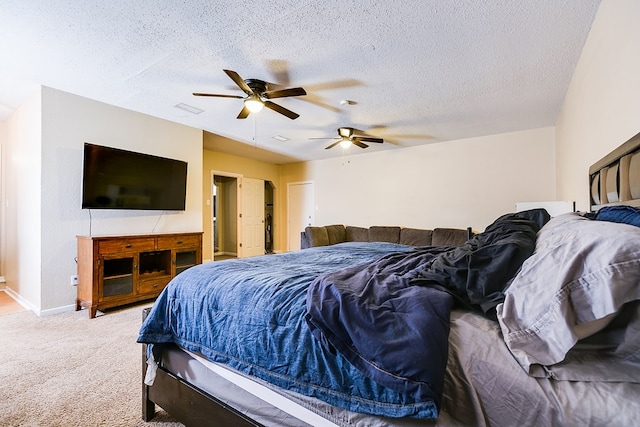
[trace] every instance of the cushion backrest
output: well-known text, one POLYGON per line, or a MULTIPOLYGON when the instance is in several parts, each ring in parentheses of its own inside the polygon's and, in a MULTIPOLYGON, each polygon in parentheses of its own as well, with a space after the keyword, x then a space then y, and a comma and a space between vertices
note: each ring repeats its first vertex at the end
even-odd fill
POLYGON ((464 229, 444 228, 434 228, 432 236, 432 246, 460 246, 464 244, 468 239, 468 231, 464 229))
POLYGON ((424 229, 406 228, 402 228, 400 232, 400 239, 399 243, 404 245, 415 246, 428 246, 432 245, 432 230, 424 229))
POLYGON ((368 228, 362 227, 350 226, 346 226, 346 241, 355 242, 369 242, 369 232, 368 228))
POLYGON ((400 239, 400 235, 401 227, 391 226, 370 226, 369 229, 369 242, 380 242, 399 243, 400 239))
POLYGON ((325 227, 328 235, 329 245, 332 245, 338 243, 342 243, 346 241, 346 231, 344 225, 329 225, 325 227))
POLYGON ((305 228, 305 232, 307 239, 309 243, 309 247, 324 246, 329 245, 329 238, 328 233, 326 227, 317 227, 309 226, 305 228))

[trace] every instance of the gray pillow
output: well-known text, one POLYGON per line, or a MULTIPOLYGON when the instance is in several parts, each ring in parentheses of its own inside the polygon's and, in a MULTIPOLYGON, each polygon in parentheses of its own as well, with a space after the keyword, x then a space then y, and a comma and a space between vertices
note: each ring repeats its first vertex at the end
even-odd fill
POLYGON ((576 343, 604 331, 615 317, 623 311, 624 306, 640 300, 640 228, 629 225, 587 219, 576 213, 568 213, 553 218, 538 232, 535 253, 526 260, 506 291, 504 303, 497 307, 498 320, 507 345, 522 367, 531 375, 571 380, 624 381, 640 381, 640 319, 631 315, 621 334, 603 334, 598 346, 609 350, 584 353, 576 343), (608 336, 615 341, 606 342, 608 336))

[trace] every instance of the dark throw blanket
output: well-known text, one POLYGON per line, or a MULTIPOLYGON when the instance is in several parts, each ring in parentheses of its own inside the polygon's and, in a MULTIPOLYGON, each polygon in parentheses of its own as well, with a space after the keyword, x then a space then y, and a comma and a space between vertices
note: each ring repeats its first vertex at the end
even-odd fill
POLYGON ((306 320, 315 338, 330 350, 339 352, 363 373, 378 383, 412 397, 418 401, 433 400, 440 409, 448 350, 449 318, 451 308, 456 302, 494 317, 494 309, 504 298, 504 291, 522 264, 534 251, 536 233, 550 218, 544 209, 504 215, 461 247, 423 247, 408 252, 390 254, 372 262, 319 276, 308 289, 306 320))

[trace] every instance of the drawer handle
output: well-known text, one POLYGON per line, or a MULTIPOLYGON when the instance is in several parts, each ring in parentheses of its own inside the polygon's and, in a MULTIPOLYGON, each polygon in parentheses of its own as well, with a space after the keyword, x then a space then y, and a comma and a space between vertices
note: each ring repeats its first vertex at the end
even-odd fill
POLYGON ((160 286, 159 285, 159 284, 156 283, 152 285, 152 289, 153 287, 154 289, 160 286))
POLYGON ((127 248, 131 248, 132 245, 129 243, 124 246, 127 248))
POLYGON ((180 245, 184 242, 181 241, 177 241, 177 244, 180 245))

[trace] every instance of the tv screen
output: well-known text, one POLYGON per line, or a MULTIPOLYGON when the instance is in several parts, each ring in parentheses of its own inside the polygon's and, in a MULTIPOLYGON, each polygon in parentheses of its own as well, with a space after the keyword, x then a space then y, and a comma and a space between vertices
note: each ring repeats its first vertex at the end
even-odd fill
POLYGON ((148 210, 185 210, 187 170, 187 162, 86 143, 84 149, 82 196, 82 209, 125 209, 148 210))

